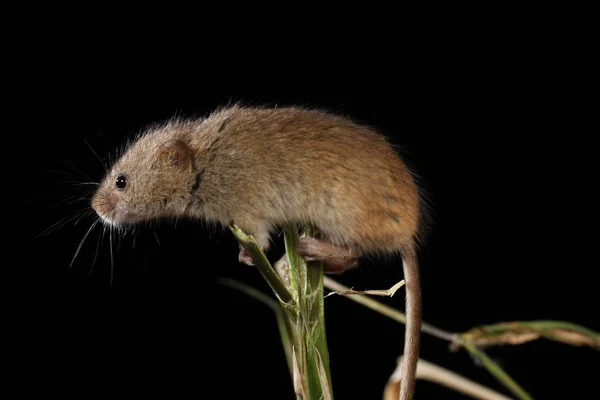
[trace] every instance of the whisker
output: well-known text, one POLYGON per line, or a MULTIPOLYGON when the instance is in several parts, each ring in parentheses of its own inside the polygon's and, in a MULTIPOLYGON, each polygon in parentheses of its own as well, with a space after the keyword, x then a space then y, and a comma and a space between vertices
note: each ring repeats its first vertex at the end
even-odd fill
POLYGON ((114 272, 114 265, 113 246, 113 238, 112 231, 113 233, 112 226, 109 230, 110 253, 111 264, 110 283, 111 288, 113 284, 114 272))
POLYGON ((84 142, 96 157, 98 159, 104 170, 105 172, 107 169, 107 167, 104 161, 100 158, 96 152, 90 144, 85 138, 84 141, 84 142))
MULTIPOLYGON (((41 193, 37 196, 38 198, 38 200, 51 198, 52 197, 56 197, 57 195, 57 193, 53 192, 48 193, 48 192, 46 193, 41 193)), ((76 197, 74 196, 70 196, 69 198, 76 197)))
MULTIPOLYGON (((91 268, 89 272, 89 276, 90 275, 93 273, 94 267, 98 256, 100 241, 100 239, 104 236, 98 235, 98 237, 96 249, 94 257, 91 268)), ((96 223, 100 221, 99 217, 96 222, 96 223)))
POLYGON ((76 221, 75 221, 74 225, 77 225, 82 219, 87 217, 93 214, 94 212, 94 210, 90 210, 85 213, 76 221))
MULTIPOLYGON (((55 174, 62 175, 66 176, 70 178, 77 178, 81 180, 89 181, 93 181, 92 180, 89 176, 85 176, 80 174, 77 174, 72 171, 64 171, 52 169, 46 169, 42 171, 45 174, 55 174)), ((59 161, 64 162, 63 160, 59 160, 59 161)))
MULTIPOLYGON (((82 196, 79 198, 71 201, 69 204, 73 204, 80 201, 88 200, 88 201, 90 200, 89 195, 85 194, 87 195, 82 196)), ((93 210, 92 211, 93 213, 93 210)))
POLYGON ((73 267, 72 266, 80 251, 85 240, 89 234, 96 225, 98 222, 98 220, 96 220, 90 227, 83 237, 80 243, 79 244, 70 264, 69 267, 73 267))
POLYGON ((61 159, 58 159, 58 161, 59 161, 66 165, 66 166, 71 168, 81 176, 86 178, 87 180, 92 181, 94 180, 90 177, 90 176, 73 165, 73 164, 61 159))
POLYGON ((69 216, 62 219, 52 224, 52 225, 36 235, 34 238, 35 239, 39 238, 40 236, 44 236, 49 234, 65 226, 65 225, 79 217, 81 213, 83 213, 88 209, 86 208, 75 212, 74 215, 69 216))
POLYGON ((117 246, 116 245, 117 250, 117 254, 121 251, 123 242, 123 237, 121 232, 121 229, 117 229, 115 233, 116 233, 115 238, 116 238, 117 246))
POLYGON ((65 183, 72 184, 73 186, 77 186, 92 185, 97 186, 100 184, 96 182, 89 182, 71 181, 59 181, 56 183, 60 183, 60 184, 65 183))
MULTIPOLYGON (((63 203, 72 199, 76 197, 75 194, 74 196, 70 196, 63 199, 59 201, 53 205, 48 208, 52 209, 55 208, 62 204, 63 203)), ((73 203, 68 203, 71 204, 73 203)))

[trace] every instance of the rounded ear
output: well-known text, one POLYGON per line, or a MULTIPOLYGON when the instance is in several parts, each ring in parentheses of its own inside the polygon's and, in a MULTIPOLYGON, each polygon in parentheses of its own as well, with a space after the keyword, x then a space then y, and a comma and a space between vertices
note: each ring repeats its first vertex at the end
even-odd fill
POLYGON ((172 166, 181 167, 185 166, 191 162, 191 150, 185 142, 177 139, 171 139, 160 145, 158 152, 158 160, 163 164, 172 166))

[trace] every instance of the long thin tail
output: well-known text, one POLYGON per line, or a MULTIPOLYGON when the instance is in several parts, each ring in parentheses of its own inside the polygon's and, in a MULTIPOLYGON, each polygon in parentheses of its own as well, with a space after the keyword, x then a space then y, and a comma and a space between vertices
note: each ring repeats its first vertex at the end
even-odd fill
POLYGON ((404 353, 401 378, 400 400, 408 400, 412 399, 415 388, 416 380, 416 368, 419 357, 420 345, 421 311, 421 293, 418 261, 416 252, 413 246, 408 246, 401 251, 406 291, 406 317, 405 334, 404 353))

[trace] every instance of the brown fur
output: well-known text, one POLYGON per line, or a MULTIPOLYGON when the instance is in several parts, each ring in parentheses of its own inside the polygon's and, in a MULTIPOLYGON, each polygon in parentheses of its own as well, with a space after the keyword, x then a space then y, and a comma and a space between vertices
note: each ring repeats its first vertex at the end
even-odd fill
POLYGON ((264 249, 269 247, 270 234, 275 227, 291 222, 316 227, 324 238, 334 245, 353 249, 354 253, 402 254, 405 261, 407 291, 417 293, 412 304, 407 304, 408 316, 405 362, 407 380, 403 384, 402 400, 410 397, 414 386, 414 370, 418 356, 418 341, 420 318, 420 302, 416 256, 414 249, 422 213, 419 190, 408 168, 384 137, 367 127, 359 125, 345 118, 318 111, 295 108, 260 109, 234 106, 216 111, 206 119, 194 121, 175 120, 153 129, 133 143, 109 173, 93 200, 93 208, 110 223, 135 222, 157 218, 186 216, 227 224, 233 223, 254 236, 264 249), (122 191, 115 190, 114 181, 121 173, 128 177, 127 187, 122 191), (165 153, 161 146, 173 139, 177 145, 165 153), (191 158, 185 163, 185 145, 189 147, 191 158), (174 155, 184 161, 172 163, 174 155), (406 268, 416 269, 408 275, 406 268))

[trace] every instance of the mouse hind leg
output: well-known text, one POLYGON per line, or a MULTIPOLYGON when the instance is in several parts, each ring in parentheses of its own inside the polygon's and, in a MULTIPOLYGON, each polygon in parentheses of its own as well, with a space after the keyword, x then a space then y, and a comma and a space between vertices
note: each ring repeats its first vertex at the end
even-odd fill
MULTIPOLYGON (((358 263, 358 258, 363 254, 358 247, 349 245, 337 245, 333 243, 325 238, 301 237, 298 243, 297 252, 306 262, 315 261, 322 261, 324 266, 324 273, 333 274, 341 273, 348 269, 355 267, 358 263)), ((240 228, 253 236, 262 250, 265 251, 270 247, 270 232, 272 227, 267 224, 263 224, 251 226, 245 221, 247 223, 236 223, 240 228)), ((240 244, 239 262, 249 265, 256 265, 251 257, 240 244)))
POLYGON ((355 267, 358 263, 358 259, 361 255, 361 251, 358 248, 350 246, 342 246, 336 245, 324 239, 318 239, 311 237, 302 237, 299 241, 297 249, 297 253, 304 258, 306 262, 315 261, 323 261, 324 269, 324 273, 333 274, 341 273, 350 268, 355 267))

